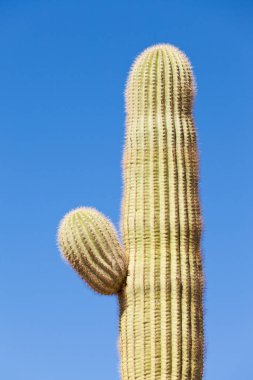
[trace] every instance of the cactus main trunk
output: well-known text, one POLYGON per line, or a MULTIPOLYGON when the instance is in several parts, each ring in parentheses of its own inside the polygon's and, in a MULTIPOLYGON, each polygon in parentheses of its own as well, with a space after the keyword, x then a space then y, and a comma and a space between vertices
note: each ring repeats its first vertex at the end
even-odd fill
POLYGON ((193 78, 188 60, 178 49, 167 45, 159 45, 145 50, 135 62, 129 77, 126 93, 126 109, 127 113, 126 140, 123 164, 124 168, 124 193, 122 205, 122 230, 124 247, 129 257, 127 282, 119 296, 121 313, 120 320, 120 343, 122 380, 191 380, 198 380, 202 378, 203 357, 203 323, 202 294, 203 282, 200 251, 201 223, 198 190, 198 160, 195 130, 192 115, 192 104, 194 93, 193 78))

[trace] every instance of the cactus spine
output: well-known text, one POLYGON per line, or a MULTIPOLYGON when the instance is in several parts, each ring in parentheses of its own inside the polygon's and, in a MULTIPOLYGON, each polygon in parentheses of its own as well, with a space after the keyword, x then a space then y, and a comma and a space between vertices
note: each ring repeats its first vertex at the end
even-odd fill
MULTIPOLYGON (((120 306, 120 347, 122 380, 201 380, 203 370, 203 309, 202 305, 203 279, 200 243, 202 227, 198 191, 198 158, 196 136, 192 114, 192 105, 194 94, 194 80, 189 62, 183 53, 171 45, 157 45, 145 50, 136 60, 129 75, 126 92, 126 109, 127 113, 125 147, 123 160, 124 186, 121 226, 124 250, 118 250, 119 257, 123 257, 125 253, 129 260, 126 279, 122 278, 121 288, 117 287, 120 306)), ((68 259, 68 245, 61 244, 63 252, 68 259)), ((65 229, 58 235, 61 242, 67 233, 65 229)), ((80 249, 79 256, 86 257, 87 253, 84 248, 80 249)), ((99 259, 93 263, 94 267, 100 266, 99 259)), ((107 256, 112 253, 108 249, 107 256)))

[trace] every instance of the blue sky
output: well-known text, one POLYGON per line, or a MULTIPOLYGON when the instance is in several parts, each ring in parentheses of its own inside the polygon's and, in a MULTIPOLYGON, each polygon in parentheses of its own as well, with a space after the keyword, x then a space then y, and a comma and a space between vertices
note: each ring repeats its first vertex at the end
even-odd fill
POLYGON ((56 244, 56 232, 59 220, 68 210, 81 205, 94 206, 111 218, 118 227, 122 189, 121 164, 124 132, 124 88, 129 68, 136 55, 150 45, 163 42, 172 43, 184 51, 191 60, 197 81, 198 89, 194 112, 199 138, 201 173, 200 189, 204 223, 203 246, 206 279, 205 308, 206 345, 205 380, 233 380, 253 378, 252 359, 253 321, 252 282, 253 248, 253 200, 252 156, 253 124, 252 90, 253 47, 253 3, 249 1, 102 1, 52 0, 24 1, 0 0, 0 158, 1 172, 0 203, 1 214, 0 223, 1 266, 0 287, 1 296, 0 351, 1 362, 0 378, 6 380, 48 380, 119 379, 119 360, 117 352, 118 320, 117 301, 115 297, 102 297, 91 292, 68 266, 62 262, 56 244))

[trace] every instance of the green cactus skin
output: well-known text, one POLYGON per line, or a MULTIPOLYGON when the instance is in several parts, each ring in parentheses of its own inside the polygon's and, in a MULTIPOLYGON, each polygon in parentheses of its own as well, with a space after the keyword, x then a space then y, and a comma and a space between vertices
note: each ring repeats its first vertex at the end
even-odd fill
MULTIPOLYGON (((189 62, 183 53, 173 46, 164 44, 153 46, 147 49, 136 59, 129 76, 126 91, 126 126, 125 147, 123 160, 124 186, 122 209, 121 228, 124 248, 116 250, 121 258, 125 254, 128 259, 127 277, 118 282, 117 290, 120 304, 119 345, 121 356, 121 370, 122 380, 201 380, 203 373, 203 354, 204 340, 203 317, 203 288, 204 284, 200 243, 202 226, 198 188, 199 173, 196 134, 192 114, 192 105, 195 91, 193 74, 189 62)), ((72 232, 68 232, 69 226, 61 230, 59 241, 75 241, 77 234, 85 236, 87 232, 80 228, 77 233, 74 219, 72 232), (72 234, 72 238, 61 237, 72 234)), ((70 243, 61 244, 62 250, 67 258, 71 257, 70 243)), ((108 291, 108 280, 103 291, 100 278, 99 286, 92 287, 102 293, 112 293, 108 291)), ((78 249, 78 257, 86 257, 85 244, 78 249)), ((93 267, 101 269, 97 254, 93 267)), ((101 235, 97 226, 98 237, 89 235, 90 239, 99 240, 101 235)), ((112 251, 108 250, 105 254, 109 257, 112 251)), ((96 223, 102 231, 100 220, 96 223)), ((87 281, 87 275, 81 276, 87 281)), ((83 264, 82 273, 86 271, 83 264)), ((106 279, 106 269, 103 273, 106 279)))

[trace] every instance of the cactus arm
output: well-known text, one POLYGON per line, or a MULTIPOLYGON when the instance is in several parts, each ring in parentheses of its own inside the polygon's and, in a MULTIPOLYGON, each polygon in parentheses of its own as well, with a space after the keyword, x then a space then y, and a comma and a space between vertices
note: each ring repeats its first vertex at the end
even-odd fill
POLYGON ((121 287, 125 278, 127 269, 127 258, 118 240, 116 232, 111 222, 100 213, 94 209, 90 208, 79 208, 69 213, 65 216, 60 224, 58 235, 59 246, 63 256, 92 289, 102 294, 116 294, 121 287))

